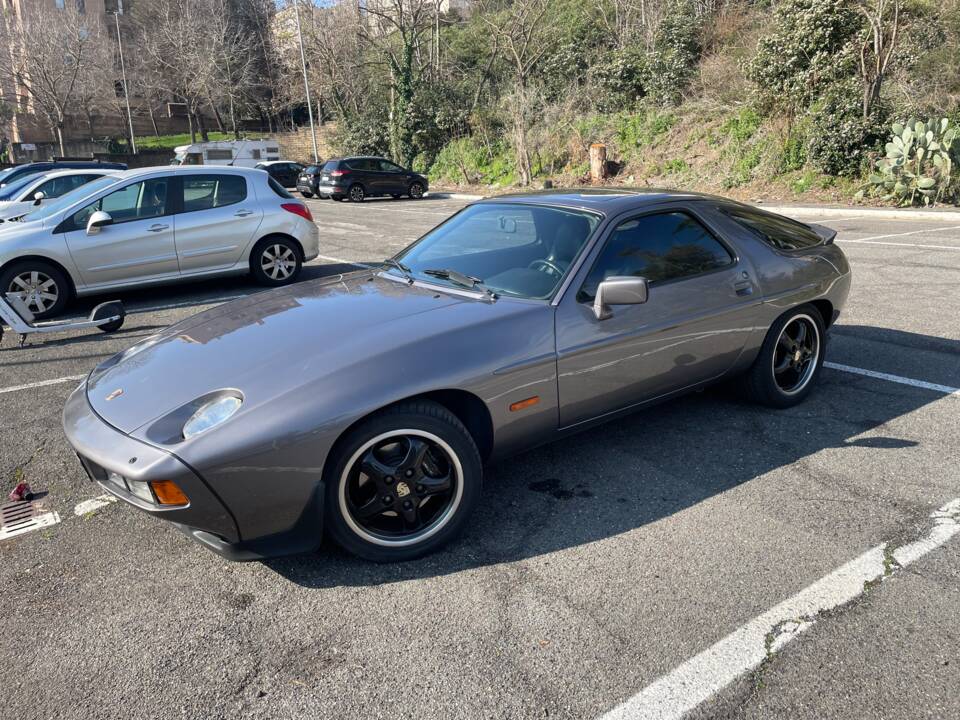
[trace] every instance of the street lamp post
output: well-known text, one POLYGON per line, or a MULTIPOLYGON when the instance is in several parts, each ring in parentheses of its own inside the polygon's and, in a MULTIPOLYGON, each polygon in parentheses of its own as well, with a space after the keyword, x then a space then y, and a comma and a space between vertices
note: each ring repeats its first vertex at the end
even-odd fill
POLYGON ((137 153, 130 105, 128 89, 122 45, 122 40, 120 32, 119 16, 122 12, 122 0, 118 0, 118 10, 114 12, 120 61, 121 63, 122 79, 126 109, 130 136, 131 148, 133 154, 137 153))
POLYGON ((299 0, 293 0, 302 68, 311 131, 314 159, 315 163, 319 163, 319 157, 317 139, 308 80, 300 17, 299 6, 299 0))

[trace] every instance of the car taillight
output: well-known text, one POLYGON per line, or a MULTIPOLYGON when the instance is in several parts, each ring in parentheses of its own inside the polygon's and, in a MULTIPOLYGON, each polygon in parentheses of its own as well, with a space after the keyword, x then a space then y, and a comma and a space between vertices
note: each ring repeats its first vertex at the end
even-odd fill
POLYGON ((334 171, 330 171, 329 175, 333 177, 340 177, 348 174, 350 172, 347 170, 332 170, 334 171))
POLYGON ((300 216, 312 223, 314 219, 309 209, 305 205, 298 203, 281 203, 281 208, 287 211, 300 216))

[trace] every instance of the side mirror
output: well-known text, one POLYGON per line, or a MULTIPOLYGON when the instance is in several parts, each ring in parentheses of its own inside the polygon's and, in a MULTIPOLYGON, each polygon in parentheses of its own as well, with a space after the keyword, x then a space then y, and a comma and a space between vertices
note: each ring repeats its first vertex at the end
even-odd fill
POLYGON ((86 233, 89 235, 97 234, 101 228, 109 225, 113 223, 113 218, 107 213, 103 211, 97 211, 92 214, 88 220, 86 233))
POLYGON ((649 286, 646 278, 630 276, 612 276, 600 283, 597 289, 594 302, 593 310, 597 320, 605 320, 612 316, 611 305, 626 305, 641 304, 647 302, 649 293, 649 286))
POLYGON ((35 206, 39 206, 46 196, 43 191, 37 191, 33 196, 35 206))

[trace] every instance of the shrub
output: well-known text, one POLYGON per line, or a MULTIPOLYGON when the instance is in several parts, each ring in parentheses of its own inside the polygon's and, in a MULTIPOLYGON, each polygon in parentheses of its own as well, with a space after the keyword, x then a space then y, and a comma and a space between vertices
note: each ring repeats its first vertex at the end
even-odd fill
POLYGON ((683 93, 696 71, 701 49, 699 39, 699 21, 694 3, 690 0, 673 0, 665 9, 664 15, 656 30, 652 50, 648 57, 645 87, 652 98, 660 103, 677 104, 683 97, 683 93))
POLYGON ((810 126, 807 153, 812 165, 822 172, 833 175, 846 176, 860 175, 867 153, 878 148, 885 132, 885 109, 881 106, 876 107, 873 115, 868 120, 863 120, 860 102, 860 87, 856 80, 850 79, 832 86, 810 112, 809 117, 810 126))
POLYGON ((957 193, 957 179, 954 169, 958 147, 958 129, 946 118, 926 121, 911 120, 905 125, 897 123, 892 126, 892 138, 886 145, 886 155, 876 162, 877 173, 871 176, 867 186, 858 193, 861 198, 866 190, 881 194, 882 199, 895 201, 898 205, 912 205, 921 202, 927 206, 943 200, 955 200, 957 193))
POLYGON ((631 47, 615 51, 608 60, 599 63, 590 70, 590 79, 595 91, 595 101, 597 109, 601 112, 616 112, 632 109, 645 94, 644 83, 647 68, 645 56, 639 49, 631 47))
POLYGON ((332 140, 332 144, 338 154, 347 155, 378 155, 389 156, 390 140, 386 114, 375 107, 373 109, 361 114, 353 114, 343 117, 332 140))
POLYGON ((791 111, 805 107, 820 94, 823 88, 838 79, 854 74, 857 61, 857 49, 854 42, 862 26, 862 20, 850 0, 784 0, 776 5, 773 31, 759 40, 756 54, 747 67, 748 78, 757 84, 762 103, 769 107, 785 107, 791 111))

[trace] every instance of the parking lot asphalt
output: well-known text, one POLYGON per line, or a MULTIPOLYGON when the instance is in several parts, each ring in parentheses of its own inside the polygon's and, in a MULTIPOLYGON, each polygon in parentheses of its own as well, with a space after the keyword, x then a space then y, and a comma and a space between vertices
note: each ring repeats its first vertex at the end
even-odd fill
MULTIPOLYGON (((258 288, 243 278, 122 293, 131 314, 117 335, 88 330, 34 338, 21 350, 9 334, 0 347, 0 488, 26 480, 61 522, 0 543, 0 706, 4 717, 33 718, 424 718, 521 718, 680 717, 684 711, 697 718, 960 718, 960 536, 952 537, 960 475, 960 228, 947 222, 878 219, 853 209, 848 217, 827 219, 855 270, 853 291, 832 337, 820 386, 802 406, 780 412, 748 405, 726 386, 702 392, 489 467, 481 505, 461 540, 421 561, 383 567, 357 560, 328 544, 317 554, 257 563, 229 564, 165 525, 117 502, 77 516, 75 506, 98 496, 63 437, 59 418, 65 398, 94 364, 166 325, 258 288)), ((466 203, 430 197, 422 201, 308 202, 321 229, 323 257, 307 266, 305 282, 387 257, 466 203)), ((76 305, 78 314, 99 301, 91 298, 76 305)))

